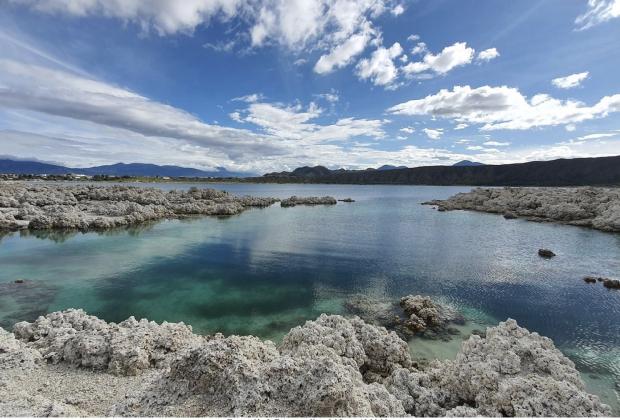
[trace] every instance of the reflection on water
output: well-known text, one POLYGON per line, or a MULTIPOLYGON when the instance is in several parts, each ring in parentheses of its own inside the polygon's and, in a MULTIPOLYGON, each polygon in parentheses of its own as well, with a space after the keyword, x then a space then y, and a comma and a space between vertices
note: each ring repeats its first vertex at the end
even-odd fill
MULTIPOLYGON (((461 337, 449 343, 412 340, 412 352, 417 358, 454 357, 462 339, 474 329, 512 317, 525 327, 550 337, 580 368, 589 389, 602 395, 607 402, 620 406, 615 388, 620 380, 620 326, 616 321, 620 311, 620 293, 581 281, 586 274, 620 278, 620 236, 574 227, 514 220, 506 221, 501 216, 466 212, 439 213, 418 203, 433 198, 443 198, 468 188, 444 187, 227 184, 222 188, 238 194, 286 197, 293 195, 333 195, 338 198, 353 197, 357 202, 335 206, 255 209, 230 218, 205 218, 163 222, 106 232, 19 232, 0 239, 0 326, 9 327, 15 321, 70 307, 80 307, 109 321, 120 321, 131 315, 162 321, 185 321, 201 333, 252 334, 277 340, 293 326, 324 313, 343 313, 346 298, 357 292, 393 300, 408 293, 422 293, 440 298, 464 310, 470 322, 461 328, 461 337), (551 248, 558 256, 550 260, 539 259, 536 252, 540 247, 551 248), (28 279, 28 283, 14 284, 16 278, 28 279)), ((186 185, 164 184, 164 188, 186 188, 186 185)))

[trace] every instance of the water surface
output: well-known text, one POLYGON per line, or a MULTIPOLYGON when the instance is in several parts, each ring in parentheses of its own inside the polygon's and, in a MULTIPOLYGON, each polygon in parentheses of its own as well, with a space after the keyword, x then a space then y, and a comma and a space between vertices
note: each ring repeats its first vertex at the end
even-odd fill
MULTIPOLYGON (((254 209, 233 217, 166 221, 103 233, 24 232, 5 236, 0 243, 0 325, 6 328, 16 321, 71 307, 80 307, 108 321, 120 321, 131 315, 159 321, 185 321, 199 333, 252 334, 276 340, 294 326, 323 313, 343 313, 346 299, 356 292, 391 299, 412 293, 427 294, 459 307, 471 321, 462 329, 464 338, 474 326, 492 325, 511 316, 521 325, 552 338, 558 347, 576 362, 589 389, 619 409, 620 370, 620 292, 582 282, 583 275, 620 277, 620 235, 568 226, 504 219, 497 215, 460 211, 440 213, 420 203, 426 200, 447 197, 468 187, 292 185, 225 184, 212 186, 235 193, 285 198, 291 195, 330 195, 357 200, 334 206, 254 209), (548 261, 536 256, 540 247, 551 248, 558 256, 548 261), (21 286, 12 282, 20 277, 29 280, 21 286)), ((450 342, 412 342, 412 354, 427 357, 454 357, 461 339, 450 342)), ((161 188, 186 188, 190 185, 160 184, 161 188)))

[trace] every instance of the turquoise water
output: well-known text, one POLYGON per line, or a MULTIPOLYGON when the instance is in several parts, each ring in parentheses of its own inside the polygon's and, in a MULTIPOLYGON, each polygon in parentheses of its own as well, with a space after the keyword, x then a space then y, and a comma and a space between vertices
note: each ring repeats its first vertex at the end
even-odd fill
MULTIPOLYGON (((108 321, 120 321, 131 315, 162 321, 185 321, 200 333, 252 334, 276 340, 291 328, 322 313, 344 313, 343 303, 351 294, 360 293, 391 299, 412 293, 428 294, 460 307, 470 320, 461 333, 465 338, 473 328, 494 324, 511 316, 521 325, 552 338, 558 347, 576 362, 590 390, 618 408, 620 380, 620 292, 584 283, 581 278, 587 274, 620 278, 620 236, 577 227, 534 223, 521 220, 504 220, 501 216, 462 211, 441 213, 419 203, 432 198, 445 198, 468 187, 289 185, 224 184, 212 186, 238 194, 286 197, 293 195, 332 195, 338 198, 351 197, 358 201, 334 206, 254 209, 233 217, 169 221, 103 233, 14 233, 0 239, 0 325, 7 328, 15 321, 70 307, 80 307, 108 321), (540 247, 551 248, 558 256, 547 261, 536 256, 540 247), (20 286, 12 282, 20 277, 29 280, 20 286)), ((422 357, 453 358, 461 339, 448 343, 437 341, 413 341, 412 353, 422 357)), ((189 185, 161 184, 161 188, 185 188, 189 185)))

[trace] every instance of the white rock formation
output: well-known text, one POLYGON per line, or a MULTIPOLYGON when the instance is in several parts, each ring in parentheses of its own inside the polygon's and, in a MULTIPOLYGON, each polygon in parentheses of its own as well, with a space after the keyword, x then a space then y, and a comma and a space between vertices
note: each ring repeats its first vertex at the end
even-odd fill
POLYGON ((77 309, 51 314, 32 323, 15 324, 15 336, 0 330, 0 399, 0 412, 9 416, 85 415, 148 416, 472 416, 590 416, 611 415, 610 409, 595 396, 586 393, 575 366, 555 348, 551 340, 529 332, 510 320, 487 330, 486 339, 474 336, 466 340, 455 361, 435 361, 425 370, 413 369, 407 344, 387 329, 366 324, 360 319, 324 315, 290 331, 279 346, 250 336, 196 336, 183 324, 158 324, 130 319, 118 324, 106 323, 77 309), (59 386, 41 385, 40 378, 58 382, 59 386), (53 363, 40 363, 43 358, 53 363))
POLYGON ((589 227, 605 231, 620 232, 620 188, 598 188, 593 187, 565 188, 546 187, 528 188, 508 187, 510 188, 477 188, 467 193, 460 193, 446 200, 434 200, 423 204, 435 205, 441 210, 471 210, 503 214, 507 219, 521 217, 535 221, 547 221, 589 227))
POLYGON ((248 197, 234 197, 225 192, 212 189, 191 189, 187 191, 165 191, 154 188, 143 188, 115 185, 77 185, 49 183, 42 184, 26 183, 0 182, 0 230, 37 229, 47 229, 51 228, 84 230, 95 229, 104 229, 141 223, 146 221, 167 218, 178 218, 196 215, 232 215, 240 213, 249 207, 264 207, 269 206, 279 200, 272 198, 248 197))
POLYGON ((297 205, 333 205, 337 204, 337 200, 333 197, 329 196, 319 197, 305 197, 291 196, 291 197, 280 202, 281 207, 293 207, 297 205))

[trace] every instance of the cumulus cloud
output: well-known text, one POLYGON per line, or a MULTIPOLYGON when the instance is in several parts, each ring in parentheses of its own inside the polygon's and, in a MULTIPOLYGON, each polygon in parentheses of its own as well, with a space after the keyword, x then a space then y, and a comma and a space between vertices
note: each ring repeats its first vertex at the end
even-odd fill
POLYGON ((616 18, 620 17, 620 0, 588 0, 586 12, 576 18, 575 23, 579 30, 584 30, 616 18))
POLYGON ((461 123, 457 124, 454 128, 454 130, 461 130, 466 128, 470 125, 464 123, 461 123))
POLYGON ((572 124, 606 116, 611 113, 620 112, 620 94, 604 97, 591 107, 576 101, 555 99, 545 94, 535 95, 529 100, 515 88, 504 86, 497 87, 485 86, 474 88, 467 86, 455 86, 452 90, 442 89, 438 93, 396 105, 388 109, 390 113, 400 115, 426 115, 452 119, 460 123, 483 124, 482 130, 495 130, 499 129, 522 130, 538 127, 572 124))
POLYGON ((433 140, 436 140, 440 139, 443 134, 443 130, 441 129, 435 129, 425 128, 422 130, 427 136, 427 137, 433 140))
POLYGON ((356 68, 358 77, 363 80, 370 79, 373 84, 380 86, 393 87, 398 75, 398 70, 393 61, 401 55, 403 51, 399 43, 395 42, 390 48, 380 47, 375 50, 369 59, 364 59, 359 62, 356 68))
MULTIPOLYGON (((252 47, 275 44, 297 51, 309 48, 331 51, 338 46, 342 46, 339 52, 344 55, 343 50, 359 48, 360 41, 366 36, 363 32, 365 26, 372 26, 372 20, 389 10, 396 16, 401 9, 393 0, 187 0, 180 1, 122 0, 8 0, 11 4, 26 7, 43 13, 67 15, 74 17, 101 16, 135 24, 144 32, 154 32, 162 36, 174 35, 179 33, 190 34, 199 26, 207 26, 213 21, 242 25, 245 37, 252 47), (343 45, 357 34, 347 45, 343 45)), ((231 50, 235 45, 229 40, 204 44, 219 50, 231 50)))
POLYGON ((316 97, 324 100, 330 103, 335 103, 339 101, 340 99, 338 92, 334 89, 331 89, 330 91, 326 93, 319 94, 313 95, 316 97))
POLYGON ((405 11, 405 9, 403 5, 402 4, 398 4, 391 10, 391 14, 395 16, 398 16, 404 13, 405 11))
POLYGON ((477 58, 480 61, 485 61, 487 62, 500 56, 499 51, 495 48, 489 48, 478 53, 477 58))
POLYGON ((351 63, 354 58, 363 52, 374 34, 374 32, 368 24, 366 27, 360 32, 353 35, 345 41, 335 47, 327 54, 321 56, 314 67, 314 71, 319 74, 324 74, 329 73, 338 68, 343 67, 351 63))
POLYGON ((584 81, 589 75, 588 71, 580 73, 572 74, 568 76, 556 78, 552 80, 552 84, 557 87, 563 89, 568 89, 576 87, 580 85, 582 81, 584 81))
POLYGON ((456 67, 471 63, 475 54, 475 50, 467 46, 466 42, 458 42, 450 46, 444 48, 440 53, 436 54, 428 53, 424 56, 423 61, 415 62, 411 62, 401 69, 407 74, 421 73, 427 71, 431 71, 440 74, 444 74, 456 67))
POLYGON ((399 130, 400 131, 409 134, 413 134, 411 133, 415 132, 415 128, 411 127, 404 127, 399 130))
POLYGON ((263 95, 259 93, 252 93, 254 94, 250 94, 238 97, 233 98, 232 101, 239 101, 243 102, 252 103, 257 102, 264 99, 263 95))

